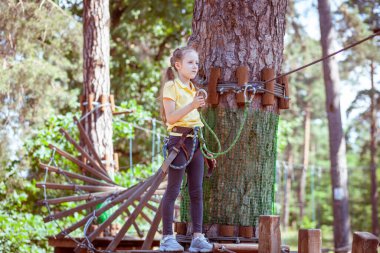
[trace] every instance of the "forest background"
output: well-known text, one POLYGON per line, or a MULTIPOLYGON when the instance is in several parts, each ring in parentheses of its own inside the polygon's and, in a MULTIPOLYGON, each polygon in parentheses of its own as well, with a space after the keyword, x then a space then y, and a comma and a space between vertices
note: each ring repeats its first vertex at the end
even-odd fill
MULTIPOLYGON (((56 224, 42 222, 47 210, 35 204, 44 194, 35 187, 35 183, 43 180, 44 174, 36 167, 39 161, 47 161, 51 154, 47 144, 58 143, 62 136, 58 131, 59 127, 70 128, 73 115, 80 116, 78 97, 82 88, 82 53, 83 45, 81 1, 18 1, 0 1, 0 54, 1 58, 0 75, 0 178, 0 251, 17 252, 53 252, 48 246, 46 236, 56 234, 59 228, 56 224)), ((119 0, 110 2, 111 20, 111 94, 115 94, 116 104, 121 107, 136 110, 133 114, 116 118, 114 122, 114 147, 120 158, 120 172, 116 179, 129 186, 139 178, 148 177, 162 160, 160 149, 162 145, 160 136, 166 134, 165 129, 158 122, 157 99, 164 69, 168 66, 168 57, 174 48, 185 44, 191 32, 193 1, 187 0, 157 1, 119 0)), ((322 66, 318 64, 290 76, 291 94, 291 109, 281 113, 278 141, 276 212, 281 215, 283 243, 292 245, 292 250, 297 244, 297 229, 302 228, 321 228, 323 235, 323 248, 332 248, 332 228, 333 224, 328 136, 322 66), (299 200, 300 176, 306 172, 305 202, 299 200), (310 133, 305 135, 306 122, 310 122, 310 133), (305 146, 305 138, 309 138, 309 147, 305 146), (291 182, 290 189, 286 188, 287 182, 291 182), (302 207, 304 216, 299 215, 302 207), (305 159, 305 149, 309 153, 305 159)), ((341 85, 342 114, 347 145, 351 231, 371 231, 370 164, 370 93, 374 91, 376 100, 376 124, 379 125, 380 98, 379 93, 379 38, 359 46, 338 56, 341 85), (375 89, 371 91, 371 77, 374 81, 375 89)), ((289 1, 285 41, 283 72, 290 70, 322 56, 318 32, 318 19, 316 1, 289 1)), ((380 5, 374 1, 337 1, 332 4, 334 28, 338 31, 337 49, 372 33, 374 19, 379 19, 380 5)), ((380 132, 376 130, 376 146, 379 146, 380 132)), ((70 146, 62 143, 66 150, 71 150, 70 146)), ((380 157, 377 149, 375 157, 380 157)), ((377 176, 380 169, 377 163, 377 176)))

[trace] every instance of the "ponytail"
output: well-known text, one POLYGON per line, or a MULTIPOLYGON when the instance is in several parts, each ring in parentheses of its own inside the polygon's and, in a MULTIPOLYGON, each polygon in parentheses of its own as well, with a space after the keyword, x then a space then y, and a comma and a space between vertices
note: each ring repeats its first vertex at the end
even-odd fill
POLYGON ((175 67, 168 67, 165 74, 165 84, 168 81, 174 81, 175 77, 176 79, 175 67))

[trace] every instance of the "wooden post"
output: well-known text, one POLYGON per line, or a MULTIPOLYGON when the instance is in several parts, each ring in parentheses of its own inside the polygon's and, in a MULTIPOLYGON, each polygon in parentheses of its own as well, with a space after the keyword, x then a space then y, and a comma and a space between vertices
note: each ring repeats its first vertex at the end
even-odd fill
POLYGON ((376 253, 379 245, 379 241, 377 237, 374 235, 370 233, 366 232, 355 232, 353 236, 352 253, 376 253))
POLYGON ((281 251, 281 241, 280 222, 280 218, 279 216, 271 215, 264 215, 259 217, 259 253, 280 253, 281 251))
POLYGON ((300 229, 298 235, 298 253, 320 253, 321 251, 322 240, 321 237, 321 230, 319 229, 300 229))

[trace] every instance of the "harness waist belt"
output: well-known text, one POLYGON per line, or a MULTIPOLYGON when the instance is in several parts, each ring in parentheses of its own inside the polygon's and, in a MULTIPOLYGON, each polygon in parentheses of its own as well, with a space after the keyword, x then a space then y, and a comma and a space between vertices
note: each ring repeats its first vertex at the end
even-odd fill
POLYGON ((188 133, 186 137, 193 137, 194 130, 193 128, 185 127, 175 126, 175 128, 174 126, 169 134, 171 136, 181 136, 185 133, 188 133))

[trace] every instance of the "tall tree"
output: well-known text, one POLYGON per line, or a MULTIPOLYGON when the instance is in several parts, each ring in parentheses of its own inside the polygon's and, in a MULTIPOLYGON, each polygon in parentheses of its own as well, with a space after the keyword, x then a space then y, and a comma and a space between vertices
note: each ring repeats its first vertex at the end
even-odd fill
MULTIPOLYGON (((204 74, 207 83, 210 79, 210 72, 213 67, 221 68, 221 73, 218 83, 229 83, 237 81, 236 71, 239 66, 247 66, 249 70, 249 81, 261 80, 261 70, 266 67, 273 69, 275 74, 281 73, 285 27, 285 16, 287 5, 287 0, 273 2, 248 0, 249 1, 211 1, 197 0, 194 7, 193 24, 193 33, 189 40, 189 44, 198 50, 200 57, 200 73, 204 74)), ((218 168, 209 181, 205 182, 205 223, 212 224, 221 224, 255 226, 259 214, 272 214, 272 202, 274 198, 273 188, 274 184, 276 152, 276 139, 278 119, 278 103, 266 107, 261 105, 262 95, 257 95, 253 102, 241 136, 238 142, 227 155, 221 156, 218 161, 218 168)), ((208 107, 205 114, 208 122, 214 130, 226 148, 237 135, 243 116, 243 110, 238 108, 234 92, 220 95, 219 104, 216 108, 208 107)))
POLYGON ((370 72, 371 83, 370 98, 370 126, 371 124, 370 131, 370 160, 371 182, 371 189, 372 223, 372 232, 378 236, 380 232, 379 230, 378 211, 378 202, 377 181, 377 177, 376 173, 377 165, 377 161, 376 157, 377 151, 376 138, 377 128, 376 121, 377 105, 379 105, 378 101, 380 100, 378 95, 376 99, 376 91, 375 87, 374 82, 375 69, 373 60, 371 60, 370 67, 371 71, 370 72))
MULTIPOLYGON (((364 77, 361 73, 367 72, 369 75, 370 88, 359 91, 355 99, 347 111, 348 114, 355 110, 364 108, 353 121, 349 129, 358 132, 357 124, 360 128, 370 130, 368 135, 368 130, 363 134, 357 134, 362 139, 363 145, 358 145, 356 141, 354 145, 361 146, 361 162, 368 160, 370 172, 370 178, 371 184, 370 188, 372 219, 371 218, 372 229, 372 233, 379 235, 378 190, 377 184, 378 184, 376 172, 378 151, 377 147, 378 137, 376 119, 376 115, 379 109, 378 102, 379 92, 376 88, 374 78, 377 64, 380 60, 380 55, 374 42, 367 42, 365 46, 354 48, 348 56, 343 66, 345 67, 349 77, 355 85, 359 82, 363 82, 364 77), (362 101, 368 106, 361 106, 362 101), (361 74, 357 75, 350 74, 355 72, 361 74)), ((376 22, 380 17, 380 3, 377 1, 366 1, 348 0, 340 6, 339 11, 342 17, 341 28, 341 33, 346 36, 348 41, 353 40, 357 40, 365 34, 372 33, 378 24, 376 22)))
MULTIPOLYGON (((94 101, 101 102, 101 96, 105 96, 107 102, 109 102, 110 90, 109 62, 110 56, 110 23, 109 0, 99 0, 95 1, 89 0, 84 0, 83 17, 84 48, 83 55, 84 59, 83 74, 83 94, 87 101, 93 94, 94 101)), ((104 111, 100 108, 94 111, 85 121, 85 128, 92 141, 93 144, 100 157, 112 159, 113 155, 112 132, 112 112, 110 106, 105 106, 104 111)), ((108 166, 110 170, 109 172, 112 176, 113 171, 111 166, 108 166)), ((87 104, 85 113, 91 110, 87 104)))
MULTIPOLYGON (((328 121, 330 154, 332 191, 333 195, 334 239, 335 252, 348 252, 350 241, 350 223, 348 199, 347 178, 346 144, 343 131, 340 107, 340 103, 339 72, 337 63, 334 58, 329 58, 323 62, 323 68, 326 97, 326 109, 328 121)), ((330 5, 328 0, 318 0, 318 7, 320 24, 322 53, 324 57, 334 51, 333 43, 335 40, 335 36, 332 23, 330 5)))

